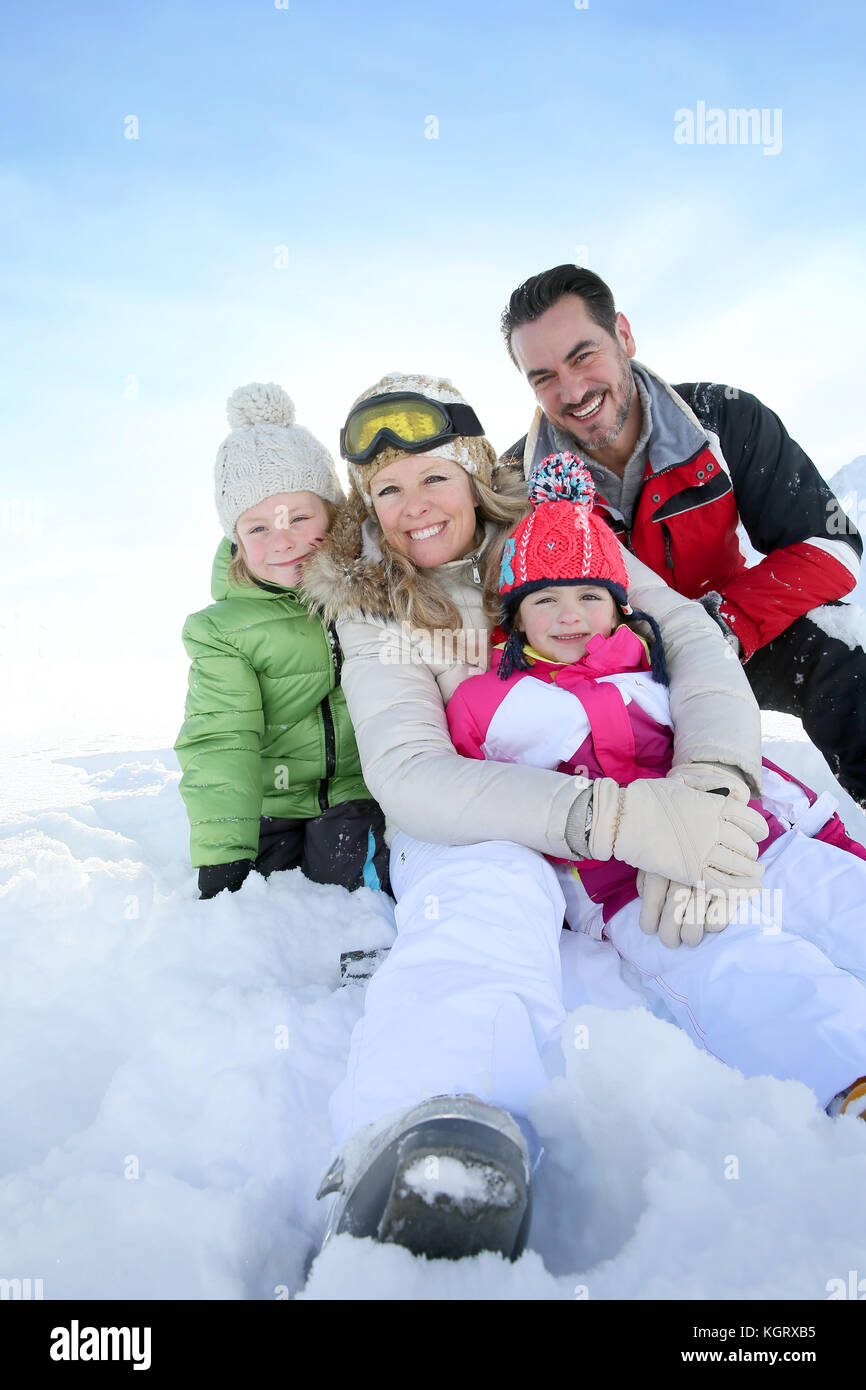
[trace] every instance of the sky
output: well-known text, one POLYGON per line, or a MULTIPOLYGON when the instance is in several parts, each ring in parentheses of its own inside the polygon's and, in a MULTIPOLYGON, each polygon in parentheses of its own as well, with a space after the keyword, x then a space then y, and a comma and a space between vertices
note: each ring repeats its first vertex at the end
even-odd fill
POLYGON ((827 477, 866 450, 860 403, 864 293, 863 11, 853 3, 640 4, 635 0, 519 0, 357 4, 344 0, 178 0, 144 5, 6 2, 0 73, 0 299, 2 334, 0 481, 0 653, 10 661, 6 690, 16 734, 44 744, 130 733, 170 743, 181 723, 186 661, 179 636, 185 614, 208 603, 210 562, 218 537, 211 476, 231 390, 251 380, 279 381, 296 402, 297 417, 337 453, 339 428, 353 399, 389 370, 449 376, 476 409, 494 445, 502 450, 527 429, 534 399, 504 352, 497 321, 511 291, 526 277, 566 260, 588 265, 608 281, 637 338, 638 357, 671 381, 715 379, 752 391, 774 409, 827 477), (729 112, 743 107, 765 113, 756 143, 735 142, 729 112))

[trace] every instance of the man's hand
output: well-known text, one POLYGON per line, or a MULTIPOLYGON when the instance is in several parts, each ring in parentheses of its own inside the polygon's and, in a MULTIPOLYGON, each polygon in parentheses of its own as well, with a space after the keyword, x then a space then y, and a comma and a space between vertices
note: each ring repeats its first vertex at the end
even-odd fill
POLYGON ((720 627, 725 640, 738 657, 742 657, 743 651, 742 643, 730 624, 721 612, 721 606, 724 601, 724 597, 716 591, 708 591, 697 600, 720 627))

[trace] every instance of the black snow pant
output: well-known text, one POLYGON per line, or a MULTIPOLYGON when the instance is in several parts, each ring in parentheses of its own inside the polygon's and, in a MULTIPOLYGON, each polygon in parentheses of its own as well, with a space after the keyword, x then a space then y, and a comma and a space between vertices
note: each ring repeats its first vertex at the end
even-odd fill
POLYGON ((866 809, 866 652, 857 639, 855 620, 861 618, 861 610, 849 604, 833 603, 822 606, 828 625, 850 630, 851 647, 846 640, 830 635, 806 616, 796 620, 777 637, 754 653, 743 667, 760 708, 799 716, 811 741, 817 746, 844 789, 866 809))
POLYGON ((384 816, 377 802, 369 798, 342 803, 329 808, 320 815, 309 819, 290 819, 262 816, 258 854, 252 867, 267 878, 271 872, 299 867, 304 875, 315 882, 340 885, 352 891, 364 885, 390 893, 389 872, 389 850, 384 838, 384 816))

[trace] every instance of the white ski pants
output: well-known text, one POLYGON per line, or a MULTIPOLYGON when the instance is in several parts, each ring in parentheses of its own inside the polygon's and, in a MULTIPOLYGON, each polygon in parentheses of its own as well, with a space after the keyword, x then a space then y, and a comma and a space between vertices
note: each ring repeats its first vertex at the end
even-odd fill
POLYGON ((646 1004, 648 990, 697 1044, 745 1074, 799 1079, 812 1088, 822 1105, 866 1071, 866 907, 866 862, 791 829, 767 850, 761 900, 745 903, 737 919, 719 934, 708 934, 698 947, 670 949, 638 928, 639 902, 628 904, 607 924, 604 940, 565 931, 559 948, 565 900, 555 871, 538 853, 510 843, 491 842, 461 847, 432 846, 398 833, 391 850, 391 880, 396 899, 397 940, 368 986, 364 1016, 353 1031, 347 1075, 331 1099, 331 1114, 338 1145, 363 1126, 437 1094, 472 1093, 522 1119, 532 1094, 560 1069, 559 1035, 567 1010, 585 1002, 614 1008, 646 1004), (622 962, 644 990, 624 980, 622 962))
POLYGON ((564 1017, 559 948, 565 902, 553 868, 540 854, 509 842, 450 847, 417 841, 400 832, 391 846, 390 874, 396 904, 397 939, 368 984, 364 1015, 353 1031, 347 1075, 331 1099, 331 1116, 338 1145, 361 1126, 438 1094, 470 1093, 525 1118, 529 1097, 548 1080, 543 1054, 557 1040, 564 1017))
POLYGON ((614 953, 634 968, 642 983, 698 1045, 747 1076, 766 1075, 803 1081, 824 1105, 866 1071, 866 860, 792 829, 775 841, 761 857, 765 868, 759 898, 745 901, 736 918, 720 933, 706 934, 698 947, 668 948, 639 929, 640 901, 632 902, 615 914, 606 927, 601 944, 584 937, 572 952, 572 967, 578 972, 577 989, 568 1000, 629 1007, 636 1001, 612 997, 614 965, 609 957, 614 953))

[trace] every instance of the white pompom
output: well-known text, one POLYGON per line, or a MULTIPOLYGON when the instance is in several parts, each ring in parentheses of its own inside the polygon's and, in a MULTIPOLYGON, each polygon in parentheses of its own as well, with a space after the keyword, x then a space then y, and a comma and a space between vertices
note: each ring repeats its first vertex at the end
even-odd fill
POLYGON ((287 392, 276 383, 251 383, 235 390, 227 402, 227 415, 229 424, 233 429, 254 426, 267 423, 289 428, 295 423, 295 407, 287 392))

